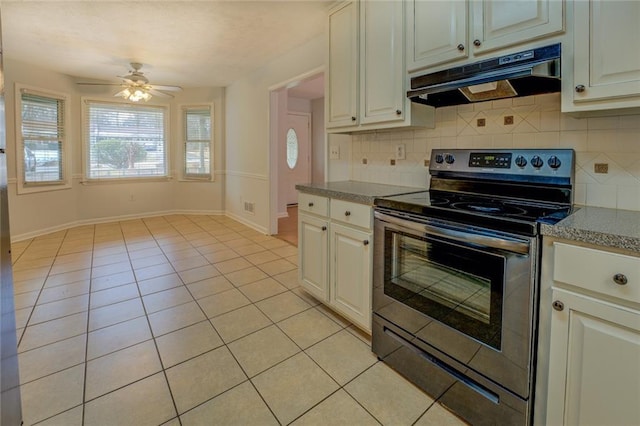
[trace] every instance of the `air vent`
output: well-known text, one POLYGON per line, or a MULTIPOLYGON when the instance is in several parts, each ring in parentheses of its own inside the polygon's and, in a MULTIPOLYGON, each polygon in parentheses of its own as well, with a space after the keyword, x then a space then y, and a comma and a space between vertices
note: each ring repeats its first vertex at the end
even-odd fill
POLYGON ((254 209, 255 205, 253 202, 249 202, 245 201, 244 204, 244 211, 247 213, 254 214, 254 209))

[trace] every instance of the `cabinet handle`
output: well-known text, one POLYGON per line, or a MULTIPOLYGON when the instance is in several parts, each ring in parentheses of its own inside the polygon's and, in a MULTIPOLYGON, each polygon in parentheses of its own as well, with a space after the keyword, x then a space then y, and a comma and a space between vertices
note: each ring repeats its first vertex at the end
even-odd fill
POLYGON ((349 211, 345 211, 345 216, 350 216, 351 214, 351 212, 349 211))
POLYGON ((321 229, 322 231, 326 231, 327 229, 327 227, 326 226, 322 226, 321 229))
POLYGON ((558 300, 557 300, 552 303, 553 310, 554 308, 556 311, 560 311, 564 310, 564 303, 558 300))
POLYGON ((457 45, 457 49, 460 51, 464 51, 465 47, 462 43, 461 43, 457 45))
POLYGON ((356 117, 354 116, 352 116, 351 119, 352 121, 356 121, 356 117))
POLYGON ((479 39, 475 39, 473 42, 474 46, 478 47, 482 44, 480 40, 479 39))
POLYGON ((364 246, 367 246, 369 244, 369 240, 364 240, 363 243, 364 246))
POLYGON ((309 202, 308 205, 308 207, 313 207, 314 205, 314 203, 313 202, 309 202))
POLYGON ((628 279, 627 278, 624 274, 618 273, 613 276, 613 280, 616 284, 621 285, 625 285, 628 283, 628 279))
POLYGON ((585 91, 585 86, 581 84, 580 84, 575 87, 575 91, 578 93, 581 93, 585 91))
POLYGON ((399 109, 398 109, 394 112, 398 115, 401 115, 402 113, 403 112, 399 109))

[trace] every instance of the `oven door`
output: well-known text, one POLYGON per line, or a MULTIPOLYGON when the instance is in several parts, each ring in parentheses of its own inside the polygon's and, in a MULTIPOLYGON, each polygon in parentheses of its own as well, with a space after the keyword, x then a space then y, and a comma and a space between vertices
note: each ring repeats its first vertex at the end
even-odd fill
POLYGON ((535 266, 536 238, 519 236, 448 222, 432 220, 407 214, 375 211, 374 297, 374 313, 414 336, 427 348, 432 347, 523 398, 528 398, 531 387, 531 361, 535 298, 535 266))

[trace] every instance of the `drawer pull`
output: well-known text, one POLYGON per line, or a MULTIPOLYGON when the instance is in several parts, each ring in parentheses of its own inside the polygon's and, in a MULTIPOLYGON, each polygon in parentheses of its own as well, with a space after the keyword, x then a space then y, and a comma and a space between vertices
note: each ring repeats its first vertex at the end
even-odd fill
POLYGON ((314 203, 313 202, 309 202, 308 205, 308 207, 313 207, 314 205, 314 203))
POLYGON ((322 231, 326 231, 327 229, 327 227, 326 226, 322 226, 321 229, 322 231))
POLYGON ((345 216, 350 216, 351 214, 351 212, 349 211, 345 211, 345 216))
POLYGON ((363 245, 367 246, 369 244, 369 240, 364 240, 363 243, 363 245))
POLYGON ((623 274, 618 273, 613 276, 613 280, 616 284, 621 285, 625 285, 629 282, 628 281, 627 277, 623 274))
POLYGON ((557 300, 552 303, 553 310, 554 308, 556 311, 560 311, 564 310, 564 303, 558 300, 557 300))

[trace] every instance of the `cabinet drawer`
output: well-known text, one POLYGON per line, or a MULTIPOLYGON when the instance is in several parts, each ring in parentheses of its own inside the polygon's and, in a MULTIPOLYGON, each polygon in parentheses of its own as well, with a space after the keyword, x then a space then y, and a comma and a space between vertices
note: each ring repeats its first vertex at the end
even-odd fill
POLYGON ((371 229, 372 215, 372 207, 367 205, 332 199, 331 202, 331 219, 337 221, 338 221, 367 229, 371 229))
POLYGON ((635 303, 640 303, 640 258, 560 243, 554 243, 554 281, 562 282, 635 303), (625 278, 627 283, 622 283, 625 278), (618 280, 614 279, 618 274, 618 280))
POLYGON ((304 193, 298 193, 298 206, 299 210, 317 214, 323 216, 328 216, 328 211, 329 199, 326 197, 304 193))

